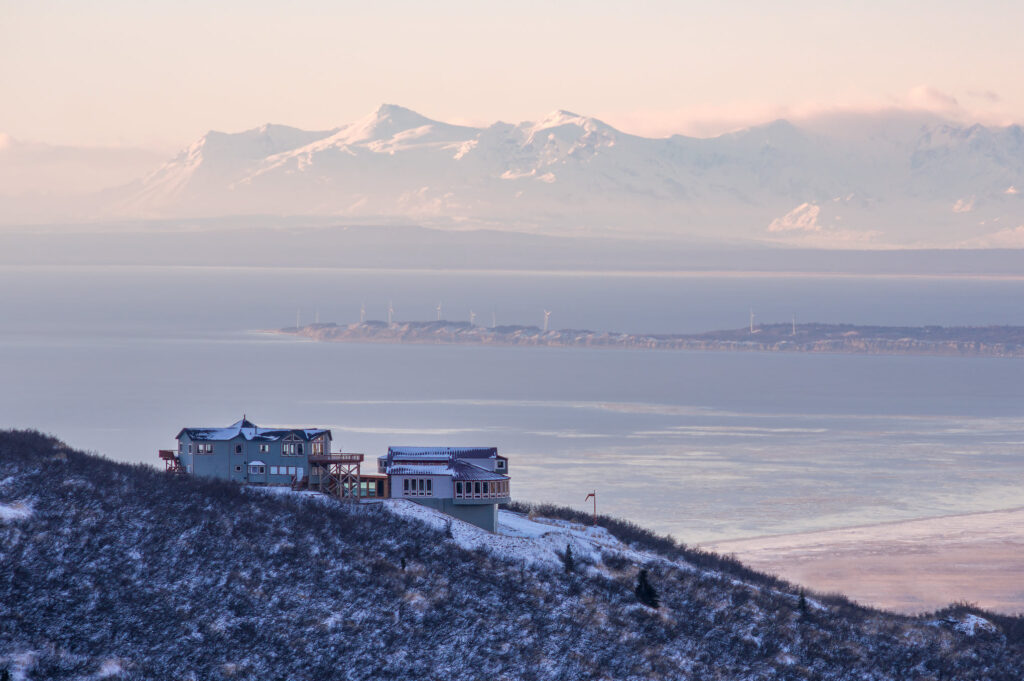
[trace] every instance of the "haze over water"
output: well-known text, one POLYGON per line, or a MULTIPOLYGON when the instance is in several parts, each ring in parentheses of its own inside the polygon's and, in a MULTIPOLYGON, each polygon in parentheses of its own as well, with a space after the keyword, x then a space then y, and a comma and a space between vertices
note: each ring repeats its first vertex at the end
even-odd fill
POLYGON ((392 444, 494 444, 511 458, 514 497, 584 507, 583 496, 596 487, 601 509, 694 543, 1024 505, 1024 400, 1020 393, 1024 363, 1001 359, 661 352, 534 348, 320 344, 253 332, 294 324, 298 307, 303 321, 356 322, 363 302, 370 318, 383 319, 390 299, 399 320, 434 319, 439 301, 446 319, 467 320, 472 308, 478 323, 541 324, 543 309, 552 310, 552 328, 678 333, 745 326, 751 306, 760 321, 919 325, 1024 324, 1020 280, 825 277, 605 276, 597 274, 447 273, 240 268, 2 268, 0 287, 19 294, 0 297, 0 370, 7 388, 0 397, 0 421, 7 427, 34 427, 118 459, 156 464, 155 450, 169 447, 182 426, 225 425, 246 414, 258 423, 328 426, 334 430, 336 447, 376 457, 392 444))

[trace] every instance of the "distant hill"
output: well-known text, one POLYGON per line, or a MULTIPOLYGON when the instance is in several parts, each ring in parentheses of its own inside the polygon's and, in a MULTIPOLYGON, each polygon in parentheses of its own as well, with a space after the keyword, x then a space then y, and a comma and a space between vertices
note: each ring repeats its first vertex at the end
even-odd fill
POLYGON ((1024 628, 1020 620, 953 609, 929 617, 911 618, 861 608, 839 598, 801 597, 793 586, 747 570, 734 561, 692 550, 623 522, 601 519, 612 535, 583 528, 584 514, 549 507, 538 512, 570 521, 541 524, 517 515, 515 536, 466 544, 466 532, 385 512, 378 507, 347 508, 328 499, 246 490, 227 483, 173 477, 144 466, 129 466, 79 452, 33 431, 4 431, 0 433, 0 667, 17 679, 117 678, 122 679, 738 679, 1017 679, 1024 664, 1024 628), (644 569, 661 602, 657 610, 637 600, 638 570, 644 569), (572 571, 549 549, 579 537, 572 571), (608 537, 603 543, 586 543, 586 537, 608 537))
POLYGON ((734 242, 770 242, 801 246, 857 248, 893 245, 920 247, 1023 247, 1024 239, 1024 129, 963 126, 927 114, 902 111, 823 117, 794 124, 783 120, 708 139, 677 136, 655 139, 626 134, 592 117, 559 110, 538 121, 475 127, 446 124, 396 105, 384 105, 367 117, 331 130, 305 131, 275 124, 237 133, 210 132, 146 177, 103 196, 100 217, 151 218, 194 218, 231 215, 317 215, 355 222, 401 222, 449 228, 497 228, 553 234, 638 235, 734 242))
POLYGON ((883 354, 1024 358, 1024 326, 961 327, 894 327, 841 324, 759 324, 755 327, 690 334, 646 334, 599 332, 583 329, 543 329, 536 326, 498 326, 494 328, 451 320, 386 322, 371 320, 352 324, 321 323, 280 329, 280 333, 329 342, 498 345, 540 347, 584 347, 658 350, 883 354))

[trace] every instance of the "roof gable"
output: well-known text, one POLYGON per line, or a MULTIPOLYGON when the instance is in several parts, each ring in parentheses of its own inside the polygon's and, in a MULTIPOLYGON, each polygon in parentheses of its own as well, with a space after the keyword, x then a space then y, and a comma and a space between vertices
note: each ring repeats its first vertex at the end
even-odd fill
POLYGON ((329 429, 306 428, 298 429, 276 428, 260 428, 245 418, 225 428, 183 428, 176 437, 179 441, 184 435, 194 441, 227 441, 240 438, 249 441, 269 442, 278 441, 286 438, 296 441, 308 442, 320 438, 328 440, 333 439, 329 429))

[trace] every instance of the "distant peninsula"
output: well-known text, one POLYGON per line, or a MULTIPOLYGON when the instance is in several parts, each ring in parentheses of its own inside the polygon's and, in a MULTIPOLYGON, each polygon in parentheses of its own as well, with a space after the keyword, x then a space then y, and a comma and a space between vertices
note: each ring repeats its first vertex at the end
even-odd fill
POLYGON ((281 329, 275 332, 325 342, 488 345, 509 346, 665 350, 833 353, 1024 358, 1024 326, 949 327, 935 326, 911 327, 867 326, 844 324, 765 324, 750 328, 670 335, 603 332, 575 329, 545 330, 536 326, 511 325, 484 327, 456 321, 415 321, 390 323, 372 320, 346 325, 323 323, 281 329))

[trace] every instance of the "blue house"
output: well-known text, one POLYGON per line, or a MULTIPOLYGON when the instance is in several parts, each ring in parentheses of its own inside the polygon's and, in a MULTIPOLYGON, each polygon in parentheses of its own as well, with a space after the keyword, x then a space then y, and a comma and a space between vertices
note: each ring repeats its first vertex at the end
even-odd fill
POLYGON ((177 465, 187 473, 236 481, 242 483, 262 485, 287 485, 304 479, 310 472, 309 457, 330 453, 332 437, 330 430, 313 428, 298 429, 276 428, 262 428, 245 418, 225 428, 183 428, 178 434, 177 465))

